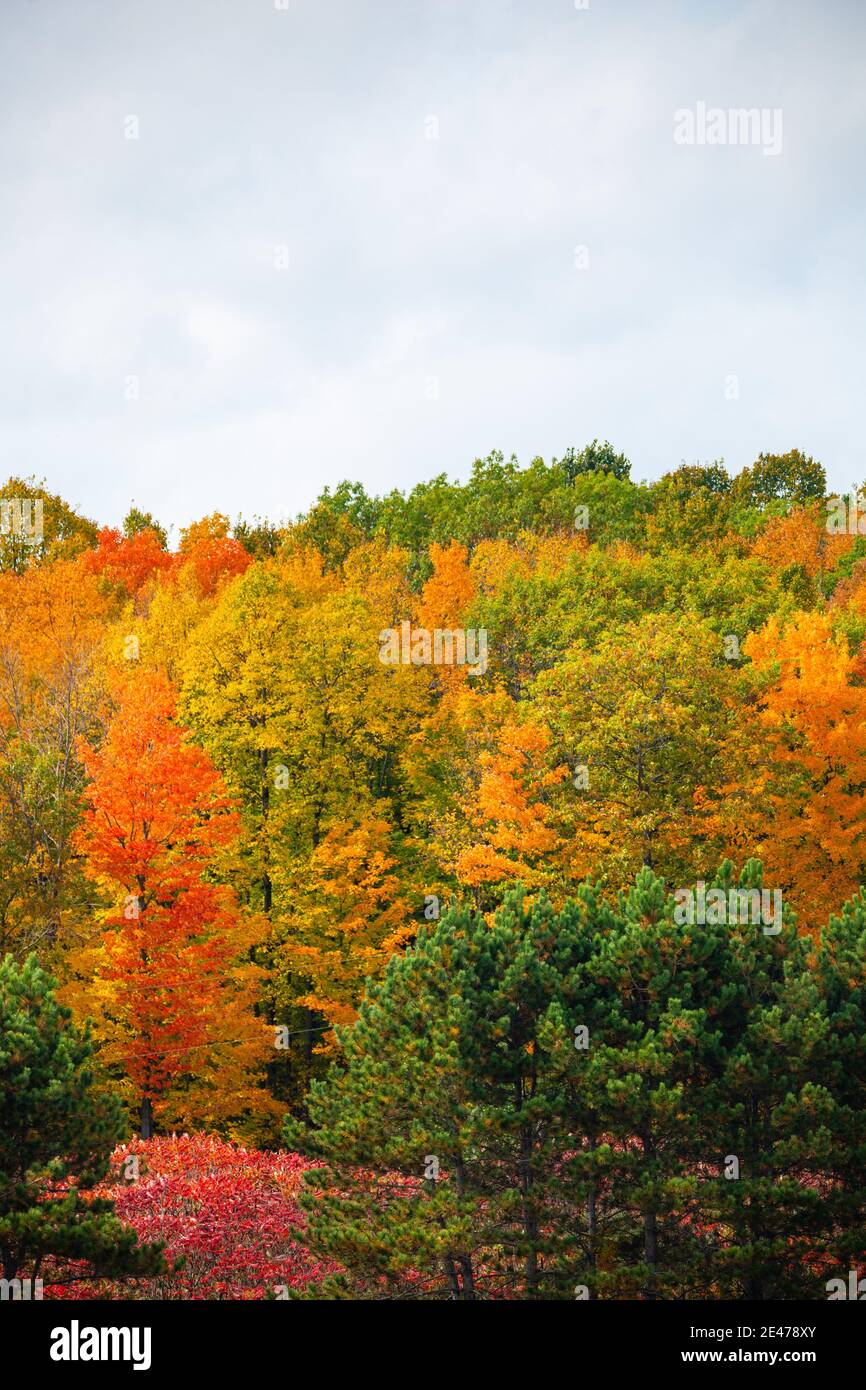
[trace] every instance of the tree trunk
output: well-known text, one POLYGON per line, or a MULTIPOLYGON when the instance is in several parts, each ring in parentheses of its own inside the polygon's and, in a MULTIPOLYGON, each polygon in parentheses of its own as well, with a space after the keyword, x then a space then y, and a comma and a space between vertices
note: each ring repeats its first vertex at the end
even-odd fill
MULTIPOLYGON (((651 1271, 644 1293, 646 1299, 651 1300, 656 1298, 655 1278, 657 1269, 658 1257, 658 1238, 657 1217, 655 1212, 646 1212, 644 1219, 644 1247, 645 1261, 651 1271)), ((643 1134, 641 1138, 645 1156, 651 1161, 655 1156, 655 1146, 649 1134, 643 1134)))
MULTIPOLYGON (((757 1096, 753 1094, 751 1098, 748 1143, 751 1173, 756 1174, 762 1170, 762 1157, 760 1142, 760 1104, 757 1096)), ((750 1246, 761 1240, 763 1233, 759 1212, 750 1197, 746 1211, 746 1221, 750 1246)), ((764 1301, 764 1292, 762 1281, 750 1270, 744 1281, 744 1298, 749 1301, 764 1301)))
POLYGON ((460 1296, 463 1301, 476 1301, 476 1296, 471 1258, 467 1256, 460 1256, 458 1262, 462 1277, 462 1283, 460 1296))
MULTIPOLYGON (((263 825, 266 829, 269 815, 270 803, 270 787, 268 782, 269 752, 263 749, 260 753, 261 783, 261 795, 260 800, 263 825)), ((267 833, 264 837, 264 861, 261 882, 264 914, 269 916, 272 908, 272 883, 269 871, 267 833)))
POLYGON ((153 1119, 151 1098, 145 1094, 141 1100, 141 1107, 140 1111, 141 1121, 141 1138, 147 1140, 153 1138, 153 1119))
MULTIPOLYGON (((460 1296, 463 1301, 476 1301, 476 1295, 471 1254, 458 1256, 457 1262, 462 1278, 460 1296)), ((458 1154, 454 1159, 455 1189, 459 1200, 464 1197, 466 1184, 465 1169, 462 1155, 458 1154)))
POLYGON ((532 1148, 532 1133, 525 1127, 520 1134, 520 1182, 524 1231, 527 1239, 527 1249, 525 1263, 525 1273, 528 1297, 537 1297, 539 1287, 537 1246, 538 1238, 538 1222, 532 1190, 532 1174, 531 1170, 532 1148))
POLYGON ((450 1257, 443 1258, 443 1268, 448 1286, 450 1291, 450 1300, 460 1300, 460 1292, 454 1263, 450 1257))
MULTIPOLYGON (((596 1269, 596 1241, 598 1224, 597 1205, 597 1189, 595 1173, 593 1173, 587 1198, 587 1223, 589 1264, 593 1271, 596 1269)), ((588 1147, 591 1154, 597 1147, 597 1140, 595 1134, 589 1134, 588 1139, 588 1147)), ((590 1298, 594 1295, 590 1291, 590 1298)))
POLYGON ((657 1219, 655 1213, 651 1212, 645 1215, 645 1259, 652 1272, 651 1277, 644 1292, 647 1299, 656 1299, 656 1294, 654 1283, 654 1278, 656 1271, 658 1254, 657 1243, 657 1219))

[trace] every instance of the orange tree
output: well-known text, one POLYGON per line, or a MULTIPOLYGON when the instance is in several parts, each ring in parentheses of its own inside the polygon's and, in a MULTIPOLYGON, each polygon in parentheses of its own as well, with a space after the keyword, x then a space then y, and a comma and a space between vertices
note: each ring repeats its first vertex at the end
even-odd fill
POLYGON ((242 959, 255 937, 255 926, 240 919, 231 890, 213 881, 213 873, 238 836, 236 811, 207 753, 189 742, 175 718, 174 692, 159 674, 142 673, 134 682, 115 684, 116 709, 101 749, 81 749, 90 783, 78 838, 89 875, 114 901, 99 940, 78 954, 73 963, 78 979, 68 993, 79 1012, 96 1011, 102 1064, 125 1075, 120 1092, 138 1105, 143 1138, 152 1134, 154 1113, 182 1123, 213 1124, 268 1107, 251 1074, 267 1056, 267 1030, 251 1014, 259 971, 242 959))

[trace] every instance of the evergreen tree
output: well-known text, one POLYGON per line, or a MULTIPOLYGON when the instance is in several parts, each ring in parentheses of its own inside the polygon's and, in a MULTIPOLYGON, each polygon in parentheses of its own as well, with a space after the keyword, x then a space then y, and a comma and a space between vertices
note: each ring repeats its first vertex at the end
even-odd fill
POLYGON ((347 1272, 327 1288, 342 1297, 413 1297, 471 1299, 494 1296, 571 1297, 572 1273, 584 1262, 577 1232, 585 1205, 585 1181, 575 1191, 563 1167, 573 1128, 568 1092, 539 1037, 546 1024, 557 1027, 551 1008, 585 1014, 575 997, 586 940, 581 906, 573 903, 557 916, 543 897, 527 911, 519 891, 509 897, 492 927, 474 913, 453 909, 434 930, 421 932, 413 950, 391 961, 383 981, 369 990, 356 1026, 344 1036, 345 1064, 311 1087, 311 1128, 288 1124, 288 1141, 326 1159, 303 1202, 310 1215, 307 1244, 340 1263, 347 1272))
POLYGON ((738 877, 726 861, 706 886, 706 912, 686 911, 647 866, 613 905, 589 884, 557 914, 543 897, 527 909, 520 891, 510 893, 492 926, 474 914, 453 910, 369 990, 356 1027, 344 1037, 345 1063, 312 1089, 310 1129, 289 1125, 288 1139, 325 1159, 306 1197, 310 1246, 347 1271, 330 1286, 340 1297, 525 1298, 824 1298, 827 1275, 846 1275, 866 1251, 866 1188, 861 1177, 866 1139, 862 1084, 866 1031, 862 1006, 866 893, 849 905, 823 936, 816 969, 787 909, 780 920, 763 893, 762 865, 750 860, 738 877))
POLYGON ((39 967, 33 955, 20 967, 8 954, 0 964, 0 1262, 4 1279, 39 1278, 46 1259, 86 1261, 91 1273, 75 1277, 149 1276, 163 1271, 161 1245, 138 1245, 135 1232, 120 1223, 109 1200, 84 1195, 106 1174, 111 1153, 123 1130, 119 1103, 93 1093, 87 1063, 92 1051, 87 1031, 80 1033, 70 1022, 70 1013, 55 1000, 56 982, 39 967))

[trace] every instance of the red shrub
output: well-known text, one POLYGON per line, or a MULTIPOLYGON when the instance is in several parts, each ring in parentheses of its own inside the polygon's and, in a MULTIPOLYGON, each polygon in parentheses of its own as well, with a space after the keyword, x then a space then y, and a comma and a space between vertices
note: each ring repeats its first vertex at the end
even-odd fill
POLYGON ((142 1241, 164 1240, 168 1262, 184 1257, 183 1269, 151 1280, 115 1284, 104 1281, 51 1287, 48 1273, 45 1279, 45 1298, 262 1299, 269 1293, 285 1298, 284 1288, 303 1287, 330 1272, 312 1257, 302 1244, 303 1218, 295 1200, 309 1162, 295 1153, 248 1150, 207 1135, 136 1140, 114 1152, 112 1181, 99 1192, 115 1201, 118 1218, 135 1229, 142 1241), (139 1176, 131 1181, 123 1177, 130 1156, 138 1159, 139 1176))

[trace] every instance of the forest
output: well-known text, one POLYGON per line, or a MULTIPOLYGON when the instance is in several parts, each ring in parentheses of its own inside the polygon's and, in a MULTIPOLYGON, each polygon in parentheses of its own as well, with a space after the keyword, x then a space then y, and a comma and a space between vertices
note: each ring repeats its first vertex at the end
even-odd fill
POLYGON ((34 478, 10 478, 0 494, 0 1271, 57 1299, 756 1300, 844 1298, 866 1268, 866 519, 859 495, 829 497, 824 466, 798 449, 764 454, 734 474, 719 460, 682 460, 650 485, 608 441, 545 460, 488 455, 461 484, 446 476, 378 497, 347 480, 293 519, 206 515, 179 531, 132 504, 120 529, 99 524, 34 478))

